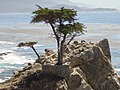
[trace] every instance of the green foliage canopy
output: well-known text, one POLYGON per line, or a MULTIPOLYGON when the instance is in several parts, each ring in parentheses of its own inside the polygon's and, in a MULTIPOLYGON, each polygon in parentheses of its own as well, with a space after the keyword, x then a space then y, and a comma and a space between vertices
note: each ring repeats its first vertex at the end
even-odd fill
POLYGON ((58 52, 58 65, 62 65, 63 54, 64 50, 63 52, 63 47, 66 41, 67 45, 68 44, 73 40, 75 36, 83 34, 84 28, 85 28, 83 24, 75 21, 78 19, 76 19, 77 13, 75 10, 71 9, 66 9, 63 7, 60 9, 54 9, 42 8, 39 6, 38 5, 38 10, 34 11, 33 13, 34 15, 32 19, 31 23, 35 23, 44 22, 50 24, 51 27, 53 31, 53 33, 55 36, 57 42, 58 52), (66 39, 70 38, 69 39, 69 40, 66 39))
POLYGON ((49 23, 53 25, 54 25, 56 31, 54 31, 58 34, 64 34, 62 35, 66 34, 70 34, 74 32, 79 33, 83 33, 83 31, 84 25, 82 23, 76 22, 75 23, 77 12, 75 10, 71 9, 64 9, 63 7, 60 9, 50 9, 46 8, 42 9, 41 8, 33 12, 34 16, 31 22, 32 23, 37 23, 42 22, 49 23))
POLYGON ((44 21, 47 23, 54 23, 54 24, 58 22, 58 23, 61 22, 67 22, 65 21, 71 22, 75 20, 74 18, 76 15, 76 11, 70 9, 66 9, 62 8, 60 10, 58 9, 53 9, 43 8, 45 9, 40 9, 33 12, 34 15, 35 13, 35 15, 32 20, 32 24, 33 23, 44 21))
POLYGON ((18 47, 25 47, 23 46, 31 47, 36 44, 38 43, 36 42, 26 42, 24 43, 22 42, 18 44, 18 47))

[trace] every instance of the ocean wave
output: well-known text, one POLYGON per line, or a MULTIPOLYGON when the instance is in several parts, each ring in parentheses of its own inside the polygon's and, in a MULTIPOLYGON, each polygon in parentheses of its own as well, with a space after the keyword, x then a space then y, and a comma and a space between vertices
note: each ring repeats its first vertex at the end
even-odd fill
POLYGON ((0 79, 0 83, 4 82, 5 80, 4 79, 0 79))
POLYGON ((0 69, 0 73, 4 72, 6 70, 4 69, 0 69))
POLYGON ((0 44, 15 44, 15 43, 7 41, 0 41, 0 44))
POLYGON ((118 68, 114 69, 118 72, 120 72, 120 68, 118 68))
POLYGON ((12 77, 4 77, 4 79, 1 79, 0 77, 0 83, 5 82, 5 81, 10 79, 12 77))
MULTIPOLYGON (((12 65, 8 66, 10 65, 6 66, 7 65, 3 66, 0 66, 2 68, 4 68, 8 69, 6 68, 11 69, 15 69, 19 67, 15 66, 10 66, 12 65)), ((2 70, 3 71, 4 71, 4 69, 2 70)), ((0 70, 0 71, 1 71, 1 70, 0 70)))
POLYGON ((1 60, 0 63, 5 64, 5 63, 14 64, 24 64, 29 62, 33 62, 33 60, 29 60, 24 56, 18 56, 13 53, 11 53, 5 56, 3 56, 4 60, 1 60))
POLYGON ((13 50, 10 50, 0 49, 0 53, 4 53, 11 52, 12 54, 13 50))

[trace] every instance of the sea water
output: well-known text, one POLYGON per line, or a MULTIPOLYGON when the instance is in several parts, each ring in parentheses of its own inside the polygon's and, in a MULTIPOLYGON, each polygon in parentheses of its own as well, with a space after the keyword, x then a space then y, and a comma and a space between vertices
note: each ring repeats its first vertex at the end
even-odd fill
MULTIPOLYGON (((16 33, 11 34, 10 37, 9 34, 9 32, 2 31, 1 33, 0 31, 0 54, 3 53, 7 53, 9 54, 0 56, 0 82, 2 82, 8 79, 13 75, 13 71, 22 69, 28 62, 32 62, 31 63, 35 61, 37 57, 36 56, 32 50, 28 47, 24 47, 22 48, 16 47, 19 41, 14 41, 15 37, 19 37, 14 34, 16 33), (2 37, 8 37, 10 38, 6 38, 2 40, 2 37)), ((6 28, 11 30, 17 28, 24 29, 28 29, 28 33, 29 32, 29 28, 41 28, 37 26, 38 27, 34 27, 28 26, 25 25, 30 23, 32 14, 30 13, 0 13, 0 29, 6 29, 6 28)), ((79 19, 79 21, 85 24, 90 23, 108 24, 120 24, 120 12, 81 12, 83 13, 78 13, 78 15, 77 19, 79 19)), ((55 48, 55 44, 44 44, 46 45, 36 44, 35 47, 39 53, 43 53, 44 49, 47 48, 55 48)), ((118 49, 113 49, 112 52, 112 56, 115 61, 116 64, 119 59, 120 61, 120 50, 118 49)), ((116 70, 120 72, 119 67, 120 69, 119 65, 115 65, 116 70)), ((112 37, 113 39, 116 38, 120 39, 119 35, 112 37)), ((22 36, 24 36, 28 35, 27 33, 22 36)), ((43 37, 42 35, 38 37, 43 37)), ((30 34, 31 36, 34 34, 30 34)))
POLYGON ((117 12, 86 12, 78 13, 78 18, 81 23, 96 23, 101 24, 99 23, 104 24, 120 24, 120 12, 119 11, 117 12))

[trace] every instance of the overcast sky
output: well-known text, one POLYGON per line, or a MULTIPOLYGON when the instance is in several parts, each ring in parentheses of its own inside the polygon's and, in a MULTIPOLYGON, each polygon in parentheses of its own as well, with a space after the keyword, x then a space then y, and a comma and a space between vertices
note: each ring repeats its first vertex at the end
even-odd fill
POLYGON ((120 0, 69 0, 75 3, 76 2, 77 3, 78 2, 92 5, 96 7, 100 7, 111 8, 115 8, 120 9, 120 0))
POLYGON ((57 0, 59 1, 55 0, 0 0, 0 13, 4 13, 8 12, 6 13, 17 12, 30 12, 36 9, 36 4, 38 4, 42 6, 43 7, 53 7, 59 4, 65 4, 74 5, 76 4, 72 4, 74 3, 76 3, 77 6, 82 7, 92 7, 101 8, 99 7, 106 8, 115 8, 120 10, 120 0, 57 0), (72 3, 71 2, 72 2, 74 2, 72 3))

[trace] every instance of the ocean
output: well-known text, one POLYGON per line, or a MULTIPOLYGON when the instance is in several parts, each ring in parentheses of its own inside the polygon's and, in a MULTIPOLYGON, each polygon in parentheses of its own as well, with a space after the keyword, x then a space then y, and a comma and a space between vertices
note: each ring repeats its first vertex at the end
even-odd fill
POLYGON ((89 12, 84 12, 82 13, 78 13, 78 18, 80 22, 85 23, 100 23, 103 24, 101 23, 108 24, 120 24, 120 12, 91 12, 93 13, 89 12))
MULTIPOLYGON (((49 48, 54 49, 56 48, 56 44, 54 42, 53 44, 54 38, 50 37, 50 31, 47 35, 49 29, 48 26, 50 25, 45 25, 44 23, 38 24, 30 24, 30 22, 32 14, 30 13, 0 13, 0 82, 2 82, 8 79, 13 75, 13 71, 22 69, 22 68, 26 66, 28 62, 29 62, 33 63, 36 59, 37 58, 33 51, 28 47, 26 47, 20 48, 16 45, 22 41, 37 41, 38 43, 39 44, 35 45, 36 50, 41 54, 43 53, 45 48, 49 48), (42 29, 43 31, 40 30, 42 29)), ((112 63, 116 69, 116 71, 120 74, 120 50, 119 42, 120 38, 120 33, 118 33, 120 28, 120 27, 118 27, 120 24, 120 12, 80 12, 82 13, 78 13, 78 15, 77 19, 82 23, 89 26, 89 23, 90 25, 90 27, 87 28, 91 30, 87 31, 84 36, 81 37, 86 38, 93 38, 93 37, 97 38, 101 37, 100 38, 104 36, 110 39, 111 47, 112 61, 113 59, 112 63), (104 27, 98 27, 100 26, 104 26, 105 24, 107 28, 108 27, 111 29, 107 29, 104 27), (106 33, 97 33, 100 31, 104 31, 106 33), (97 29, 96 31, 92 32, 93 29, 97 29), (112 30, 118 30, 117 33, 116 32, 112 30), (97 28, 94 28, 94 25, 97 25, 95 27, 97 28), (118 44, 114 44, 114 42, 116 43, 118 44), (117 29, 116 28, 115 26, 117 26, 117 29), (93 24, 93 26, 91 26, 92 24, 93 24)))
MULTIPOLYGON (((78 12, 77 20, 78 18, 80 22, 83 23, 103 23, 107 24, 105 23, 110 24, 120 24, 120 12, 78 12)), ((1 26, 5 26, 9 25, 12 26, 17 24, 26 23, 30 23, 32 16, 32 14, 30 13, 0 13, 0 28, 1 26)))

